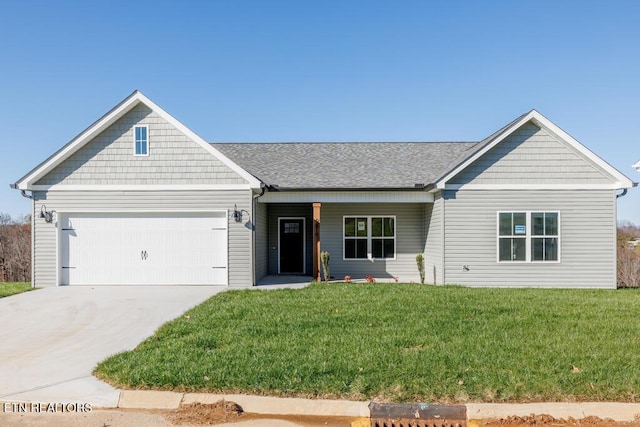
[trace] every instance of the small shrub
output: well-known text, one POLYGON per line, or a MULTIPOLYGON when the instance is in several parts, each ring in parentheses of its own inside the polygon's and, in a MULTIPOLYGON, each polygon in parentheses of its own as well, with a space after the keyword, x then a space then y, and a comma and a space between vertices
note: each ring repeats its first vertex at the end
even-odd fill
POLYGON ((424 258, 423 254, 418 254, 416 257, 416 261, 418 270, 419 272, 421 285, 425 283, 425 273, 424 258))
POLYGON ((370 283, 371 283, 375 282, 375 278, 373 276, 369 275, 367 276, 366 277, 366 281, 370 283))
POLYGON ((350 283, 351 281, 351 277, 350 275, 346 275, 344 278, 344 280, 346 283, 350 283))
POLYGON ((329 266, 330 256, 329 252, 325 251, 321 252, 321 259, 324 276, 324 281, 329 281, 330 277, 330 271, 329 266))

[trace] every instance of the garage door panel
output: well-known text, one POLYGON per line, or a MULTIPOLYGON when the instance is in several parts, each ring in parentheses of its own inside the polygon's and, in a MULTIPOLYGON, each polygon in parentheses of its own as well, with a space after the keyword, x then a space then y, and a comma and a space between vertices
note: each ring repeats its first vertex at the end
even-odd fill
POLYGON ((61 284, 113 285, 124 284, 130 285, 175 284, 227 284, 227 216, 224 212, 201 214, 103 214, 70 215, 62 220, 61 241, 61 284))

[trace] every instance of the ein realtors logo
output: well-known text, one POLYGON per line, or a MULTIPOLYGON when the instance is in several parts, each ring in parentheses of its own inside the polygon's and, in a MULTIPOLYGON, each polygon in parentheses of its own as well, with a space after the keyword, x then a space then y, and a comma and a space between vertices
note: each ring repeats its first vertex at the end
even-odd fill
POLYGON ((92 407, 90 403, 73 403, 69 402, 65 403, 59 402, 2 402, 2 412, 5 413, 77 413, 90 412, 92 411, 92 407))

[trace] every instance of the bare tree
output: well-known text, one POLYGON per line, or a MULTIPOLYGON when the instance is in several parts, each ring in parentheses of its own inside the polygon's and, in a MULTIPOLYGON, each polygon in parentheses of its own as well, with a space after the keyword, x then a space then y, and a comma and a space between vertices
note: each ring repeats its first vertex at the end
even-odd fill
POLYGON ((9 214, 0 213, 0 281, 19 281, 23 282, 30 281, 31 263, 31 224, 30 217, 24 216, 13 220, 9 214))
POLYGON ((617 251, 617 278, 618 286, 623 287, 640 287, 640 227, 628 222, 623 222, 618 225, 618 231, 617 240, 618 244, 617 251))

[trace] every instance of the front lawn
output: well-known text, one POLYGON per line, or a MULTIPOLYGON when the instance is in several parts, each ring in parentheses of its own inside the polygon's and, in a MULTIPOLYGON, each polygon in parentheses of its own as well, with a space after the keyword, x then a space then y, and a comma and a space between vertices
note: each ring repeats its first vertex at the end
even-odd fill
POLYGON ((28 282, 0 282, 0 298, 20 293, 32 290, 31 284, 28 282))
POLYGON ((115 385, 127 388, 174 389, 184 391, 235 392, 270 395, 428 402, 586 400, 640 401, 640 293, 635 290, 599 291, 579 290, 491 289, 367 283, 315 284, 302 290, 230 291, 216 296, 159 329, 156 334, 131 351, 112 356, 97 367, 95 375, 115 385))

